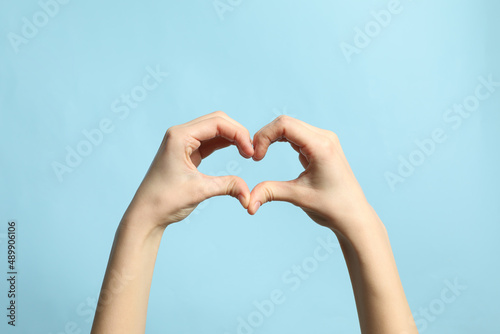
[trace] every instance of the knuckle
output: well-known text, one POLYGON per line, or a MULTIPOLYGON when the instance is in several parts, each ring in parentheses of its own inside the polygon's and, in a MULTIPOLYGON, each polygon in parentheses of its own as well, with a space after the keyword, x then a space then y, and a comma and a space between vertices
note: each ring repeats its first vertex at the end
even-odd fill
POLYGON ((339 144, 339 138, 336 133, 328 130, 326 130, 325 134, 326 138, 323 142, 329 146, 335 146, 339 144))
POLYGON ((216 124, 217 123, 226 122, 227 120, 226 118, 219 114, 216 115, 212 118, 215 119, 216 124))
POLYGON ((184 132, 180 127, 176 125, 169 128, 166 132, 162 144, 167 144, 167 145, 171 144, 178 145, 182 143, 185 139, 184 132))
POLYGON ((243 135, 244 133, 243 139, 251 138, 251 137, 250 133, 248 129, 244 128, 243 131, 243 135))
POLYGON ((327 150, 332 147, 333 147, 333 143, 329 138, 319 137, 317 141, 316 142, 315 146, 321 150, 323 150, 321 151, 327 150))
POLYGON ((334 133, 328 130, 322 140, 318 141, 317 146, 318 147, 319 147, 321 151, 328 152, 329 154, 333 153, 338 150, 339 145, 339 141, 338 136, 334 133))
POLYGON ((328 131, 328 135, 331 142, 335 144, 339 144, 339 139, 337 134, 331 131, 328 131))
POLYGON ((266 181, 261 184, 261 190, 264 194, 265 200, 266 202, 270 202, 274 200, 274 194, 270 185, 271 185, 271 182, 267 181, 266 181))
POLYGON ((233 177, 229 178, 226 179, 229 179, 226 185, 226 194, 235 196, 236 192, 237 194, 238 186, 238 179, 233 177))
POLYGON ((220 110, 218 110, 212 113, 215 116, 223 117, 228 115, 224 112, 220 110))
POLYGON ((289 123, 292 118, 290 116, 286 115, 279 115, 275 120, 275 121, 277 124, 281 124, 283 125, 289 123))
POLYGON ((179 129, 178 126, 173 126, 169 128, 168 128, 165 135, 166 139, 178 136, 179 129))

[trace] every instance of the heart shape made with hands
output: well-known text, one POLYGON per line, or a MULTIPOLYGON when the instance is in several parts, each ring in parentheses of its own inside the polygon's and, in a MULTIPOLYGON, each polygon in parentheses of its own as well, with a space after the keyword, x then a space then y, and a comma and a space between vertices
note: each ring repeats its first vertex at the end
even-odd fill
POLYGON ((345 157, 337 137, 333 132, 312 126, 300 120, 287 116, 280 116, 256 132, 252 138, 248 130, 223 112, 215 112, 198 118, 186 123, 169 128, 151 165, 133 200, 134 207, 149 207, 143 211, 151 212, 153 221, 168 222, 176 222, 185 218, 203 201, 214 196, 229 195, 238 199, 242 205, 251 215, 255 214, 262 204, 272 201, 281 201, 288 202, 303 209, 313 220, 325 222, 342 218, 349 214, 355 214, 360 204, 369 214, 370 208, 366 203, 366 199, 345 157), (245 181, 240 177, 235 175, 215 176, 202 173, 198 168, 202 161, 216 151, 232 145, 236 146, 241 156, 256 161, 264 159, 269 148, 274 142, 286 142, 298 153, 299 161, 304 169, 296 178, 286 181, 266 181, 258 183, 251 191, 245 181))
MULTIPOLYGON (((224 176, 237 177, 241 178, 249 189, 250 193, 257 187, 259 187, 253 192, 254 196, 261 186, 267 187, 273 182, 285 182, 291 180, 296 179, 304 169, 297 160, 297 156, 288 151, 296 152, 287 147, 278 145, 282 147, 276 147, 270 148, 265 157, 260 160, 253 160, 252 157, 241 160, 242 155, 238 154, 239 158, 233 153, 223 153, 220 158, 217 155, 217 161, 209 168, 205 167, 203 163, 199 166, 199 171, 206 175, 218 177, 224 176), (262 186, 258 184, 265 182, 262 186)), ((262 203, 271 201, 266 198, 262 203)), ((240 200, 241 204, 244 206, 244 200, 240 200)), ((250 210, 254 213, 258 208, 250 210)))
POLYGON ((303 122, 288 116, 280 116, 257 132, 251 140, 248 130, 225 114, 219 114, 211 117, 199 119, 194 125, 206 124, 207 128, 202 130, 205 134, 201 135, 194 131, 193 136, 198 142, 195 148, 197 155, 191 158, 196 167, 200 164, 202 159, 206 158, 215 151, 234 144, 242 157, 256 161, 261 161, 266 155, 271 144, 278 142, 288 142, 299 155, 299 160, 305 170, 295 179, 287 181, 266 181, 259 183, 250 191, 246 182, 241 178, 235 175, 217 176, 211 178, 215 189, 227 186, 225 194, 238 198, 240 202, 252 215, 256 213, 260 206, 264 203, 276 200, 289 202, 297 205, 297 185, 308 173, 308 168, 311 160, 316 153, 308 148, 317 146, 318 141, 324 141, 322 130, 311 126, 303 122), (208 126, 212 126, 212 132, 208 126))

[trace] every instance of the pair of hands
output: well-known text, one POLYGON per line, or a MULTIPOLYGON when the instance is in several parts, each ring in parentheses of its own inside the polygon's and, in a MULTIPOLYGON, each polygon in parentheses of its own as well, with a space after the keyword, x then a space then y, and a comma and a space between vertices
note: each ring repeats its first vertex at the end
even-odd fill
POLYGON ((286 116, 280 116, 257 132, 252 140, 248 130, 223 112, 217 111, 181 125, 174 126, 168 129, 157 153, 126 214, 138 213, 143 221, 147 221, 151 228, 164 228, 170 224, 184 219, 204 200, 214 196, 229 195, 237 198, 250 215, 254 215, 262 204, 272 201, 284 201, 289 202, 301 208, 318 224, 331 228, 334 232, 344 234, 362 224, 363 215, 372 211, 345 157, 337 137, 333 132, 317 128, 299 120, 286 116), (295 179, 290 181, 266 181, 258 184, 251 192, 244 180, 237 176, 210 176, 199 172, 197 168, 204 159, 215 151, 232 145, 236 145, 242 157, 259 161, 264 158, 269 146, 276 141, 288 142, 294 150, 298 152, 300 161, 305 170, 295 179))
POLYGON ((251 215, 255 214, 261 204, 275 200, 286 201, 300 207, 316 222, 331 229, 336 234, 347 264, 355 296, 362 333, 382 334, 391 333, 418 333, 402 287, 386 230, 382 222, 368 203, 345 157, 336 134, 317 128, 291 117, 281 116, 257 132, 252 140, 248 131, 239 123, 219 111, 198 118, 190 122, 172 127, 168 130, 152 163, 117 229, 99 300, 101 311, 96 313, 91 333, 144 333, 146 325, 147 306, 156 257, 163 232, 168 225, 186 218, 202 200, 219 195, 230 195, 238 199, 251 215), (264 158, 269 146, 276 141, 288 142, 297 153, 304 170, 296 179, 284 182, 266 181, 258 184, 251 192, 243 179, 233 175, 217 177, 203 174, 197 168, 203 159, 219 149, 235 144, 243 157, 258 161, 264 158), (120 284, 118 291, 116 275, 130 277, 126 284, 120 284))

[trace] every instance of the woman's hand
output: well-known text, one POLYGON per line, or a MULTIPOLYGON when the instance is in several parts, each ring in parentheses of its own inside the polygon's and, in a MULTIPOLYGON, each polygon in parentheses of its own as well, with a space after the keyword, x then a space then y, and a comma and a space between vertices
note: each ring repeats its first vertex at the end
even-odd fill
POLYGON ((228 195, 238 198, 244 208, 248 207, 250 192, 244 180, 236 176, 209 176, 199 172, 197 168, 202 160, 217 150, 235 144, 241 155, 246 158, 250 158, 254 152, 249 133, 247 129, 221 111, 215 112, 195 119, 187 123, 169 128, 151 165, 145 177, 137 191, 125 215, 135 215, 140 216, 142 221, 152 224, 152 228, 159 227, 164 228, 172 223, 180 221, 188 216, 200 202, 211 197, 221 195, 228 195))
POLYGON ((218 111, 201 117, 187 123, 172 127, 168 130, 152 163, 117 229, 101 291, 92 329, 92 334, 113 333, 145 333, 148 300, 157 253, 165 227, 172 223, 182 220, 202 201, 210 197, 220 195, 230 195, 238 198, 243 206, 247 209, 250 196, 248 186, 241 178, 234 176, 215 177, 202 174, 197 168, 203 159, 215 151, 233 144, 237 146, 241 155, 247 158, 251 157, 254 152, 249 134, 245 128, 222 112, 218 111))
POLYGON ((346 159, 336 135, 332 132, 317 128, 291 117, 281 116, 255 134, 253 142, 255 150, 253 158, 258 161, 264 157, 270 144, 276 141, 287 141, 299 154, 299 159, 305 169, 296 180, 283 182, 268 181, 258 184, 252 191, 248 212, 254 215, 261 203, 277 200, 290 202, 300 207, 316 222, 333 230, 338 237, 349 271, 357 306, 362 333, 379 334, 395 333, 418 334, 399 276, 387 233, 384 225, 366 199, 346 159))
POLYGON ((257 161, 263 159, 270 145, 277 141, 287 141, 299 154, 299 160, 305 169, 298 178, 287 182, 275 181, 268 181, 258 184, 252 191, 248 210, 249 214, 255 214, 261 204, 275 200, 289 202, 300 207, 315 221, 319 224, 330 228, 336 232, 346 233, 366 213, 370 213, 371 209, 348 163, 335 133, 315 127, 304 122, 288 116, 280 116, 256 133, 253 140, 255 151, 253 159, 257 161))

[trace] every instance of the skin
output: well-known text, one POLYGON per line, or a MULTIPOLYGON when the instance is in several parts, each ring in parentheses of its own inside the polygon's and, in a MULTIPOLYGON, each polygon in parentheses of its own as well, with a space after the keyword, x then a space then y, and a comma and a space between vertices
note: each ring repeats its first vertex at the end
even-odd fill
POLYGON ((287 116, 280 116, 255 134, 252 140, 248 131, 240 124, 222 112, 218 111, 198 118, 190 122, 169 128, 150 167, 118 226, 105 275, 91 333, 96 334, 107 333, 145 333, 147 306, 155 262, 161 238, 166 227, 185 218, 204 200, 214 196, 227 195, 236 197, 249 214, 254 215, 262 204, 272 201, 287 201, 301 208, 317 223, 332 230, 339 240, 349 272, 355 297, 362 334, 418 334, 399 276, 387 233, 384 225, 366 199, 345 157, 337 137, 333 132, 317 128, 301 121, 287 116), (197 168, 203 159, 215 151, 234 144, 244 158, 252 158, 256 161, 263 159, 269 146, 276 141, 288 142, 297 153, 304 170, 296 179, 284 182, 266 181, 259 184, 251 191, 243 180, 236 176, 215 177, 202 174, 197 168))

